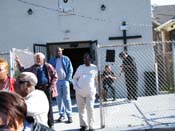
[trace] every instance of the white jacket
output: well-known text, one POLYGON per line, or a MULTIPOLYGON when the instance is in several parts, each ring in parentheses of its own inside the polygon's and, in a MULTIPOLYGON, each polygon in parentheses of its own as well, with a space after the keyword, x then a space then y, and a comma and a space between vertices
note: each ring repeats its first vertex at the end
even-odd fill
POLYGON ((48 126, 47 124, 48 118, 49 105, 47 97, 43 91, 37 90, 32 91, 30 94, 27 95, 25 99, 27 106, 27 116, 32 116, 36 121, 45 125, 48 126))
POLYGON ((97 84, 97 77, 98 73, 97 66, 93 64, 89 65, 91 66, 87 66, 84 64, 82 65, 80 65, 77 69, 73 77, 73 85, 76 92, 80 95, 84 97, 89 96, 87 95, 92 95, 96 94, 97 84))

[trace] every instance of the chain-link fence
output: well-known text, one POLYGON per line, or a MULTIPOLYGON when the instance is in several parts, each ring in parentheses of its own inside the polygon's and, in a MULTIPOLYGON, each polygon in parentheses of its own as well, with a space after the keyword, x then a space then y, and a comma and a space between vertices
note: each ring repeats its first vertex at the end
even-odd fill
POLYGON ((110 128, 114 127, 117 128, 153 128, 159 126, 167 126, 175 124, 175 106, 174 102, 175 98, 174 91, 174 75, 175 63, 174 42, 162 42, 158 43, 132 44, 127 44, 127 52, 121 52, 124 47, 123 45, 105 46, 99 46, 98 50, 98 66, 100 73, 100 98, 102 126, 110 128))
MULTIPOLYGON (((127 44, 127 54, 121 52, 124 48, 123 44, 119 45, 104 46, 106 45, 97 46, 97 65, 99 69, 100 82, 100 86, 99 90, 100 94, 101 122, 101 126, 105 126, 107 128, 119 128, 117 129, 126 128, 153 128, 159 126, 170 126, 175 124, 175 105, 174 103, 175 99, 174 89, 175 63, 175 45, 174 47, 175 42, 169 42, 152 43, 136 44, 127 44), (109 73, 110 67, 113 73, 109 73), (108 71, 104 72, 106 66, 107 70, 108 71), (130 56, 128 59, 128 55, 130 56)), ((11 76, 15 77, 18 73, 15 62, 15 56, 18 56, 26 68, 34 63, 33 58, 33 53, 27 50, 13 49, 9 51, 0 51, 0 57, 7 59, 10 65, 11 76)))
POLYGON ((17 67, 16 66, 15 57, 18 56, 21 62, 24 66, 25 68, 30 66, 34 63, 33 54, 32 52, 26 49, 20 49, 12 48, 14 49, 3 51, 5 50, 0 50, 0 57, 6 59, 8 61, 10 69, 9 68, 10 72, 9 71, 10 75, 10 76, 15 78, 18 74, 19 72, 17 67))

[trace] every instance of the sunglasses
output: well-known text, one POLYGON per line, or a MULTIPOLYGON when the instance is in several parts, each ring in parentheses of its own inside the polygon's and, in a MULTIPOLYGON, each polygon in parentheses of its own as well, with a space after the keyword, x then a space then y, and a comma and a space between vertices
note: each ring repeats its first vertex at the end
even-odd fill
POLYGON ((28 83, 29 81, 22 80, 18 80, 17 83, 20 84, 28 83))

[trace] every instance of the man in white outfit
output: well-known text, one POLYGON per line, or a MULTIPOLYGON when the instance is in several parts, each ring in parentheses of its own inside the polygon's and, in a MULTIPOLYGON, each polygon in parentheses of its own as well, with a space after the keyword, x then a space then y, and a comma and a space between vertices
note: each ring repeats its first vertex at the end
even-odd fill
POLYGON ((49 104, 48 100, 44 92, 40 90, 35 89, 35 87, 37 83, 37 78, 34 73, 28 72, 22 72, 18 77, 15 83, 15 89, 16 93, 20 94, 21 96, 25 98, 25 101, 27 105, 27 116, 29 117, 33 117, 34 120, 40 123, 46 125, 44 126, 48 126, 47 121, 48 123, 48 118, 49 104))
POLYGON ((89 54, 87 53, 85 53, 83 58, 84 62, 84 64, 79 66, 76 71, 73 77, 73 82, 74 88, 76 92, 76 99, 79 113, 80 127, 80 131, 85 131, 89 126, 89 131, 94 131, 94 124, 95 120, 94 115, 94 105, 96 92, 97 86, 97 75, 98 73, 97 66, 93 64, 91 64, 91 58, 89 54), (88 121, 88 123, 86 119, 86 115, 87 115, 88 121), (87 114, 85 114, 86 112, 87 109, 87 114))

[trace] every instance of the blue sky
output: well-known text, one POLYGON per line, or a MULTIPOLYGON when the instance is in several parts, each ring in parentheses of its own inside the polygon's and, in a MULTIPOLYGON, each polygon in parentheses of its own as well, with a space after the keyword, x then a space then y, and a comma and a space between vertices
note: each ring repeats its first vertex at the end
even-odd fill
POLYGON ((175 5, 175 0, 151 0, 151 4, 154 5, 175 5))

